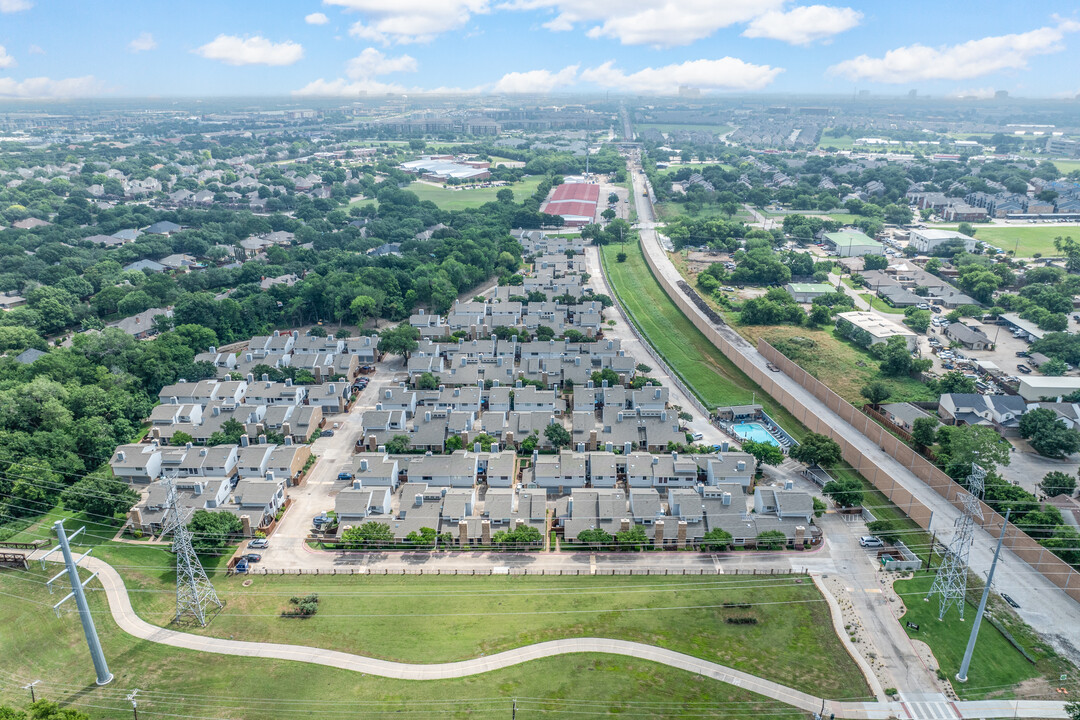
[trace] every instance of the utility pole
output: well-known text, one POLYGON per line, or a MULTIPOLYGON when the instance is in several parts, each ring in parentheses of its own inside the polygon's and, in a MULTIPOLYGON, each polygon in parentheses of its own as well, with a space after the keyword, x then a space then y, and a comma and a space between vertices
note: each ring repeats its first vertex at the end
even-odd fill
POLYGON ((26 685, 22 686, 22 689, 28 689, 31 695, 32 703, 36 702, 35 692, 34 687, 42 681, 36 680, 26 685))
POLYGON ((512 720, 516 720, 516 699, 512 699, 512 720))
POLYGON ((1011 513, 1011 508, 1006 514, 1002 529, 998 541, 992 563, 973 625, 960 669, 956 676, 957 681, 967 682, 969 669, 973 653, 990 590, 1011 513))
MULTIPOLYGON (((52 607, 59 617, 59 607, 71 597, 75 599, 96 674, 96 683, 100 686, 105 685, 112 681, 113 676, 108 667, 84 593, 84 586, 96 577, 98 573, 94 573, 85 581, 80 580, 77 561, 72 558, 69 543, 62 521, 58 520, 53 524, 59 540, 59 544, 43 556, 42 560, 57 549, 61 550, 66 567, 66 571, 72 591, 52 607)), ((51 584, 63 575, 65 571, 60 572, 46 583, 51 591, 51 584)), ((85 530, 85 526, 71 535, 72 539, 85 530)), ((79 560, 90 554, 89 549, 79 560)))
POLYGON ((137 705, 136 696, 140 689, 134 689, 126 698, 131 702, 133 710, 134 720, 138 720, 137 709, 137 705))

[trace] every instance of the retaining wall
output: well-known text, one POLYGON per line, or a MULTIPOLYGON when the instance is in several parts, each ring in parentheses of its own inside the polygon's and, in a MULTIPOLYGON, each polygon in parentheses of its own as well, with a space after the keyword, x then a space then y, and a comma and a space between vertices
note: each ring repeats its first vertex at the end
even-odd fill
MULTIPOLYGON (((810 431, 829 436, 840 445, 844 461, 869 481, 922 528, 929 529, 933 513, 880 466, 773 380, 771 373, 756 366, 697 311, 688 298, 668 281, 649 252, 643 248, 643 254, 654 276, 671 299, 701 332, 730 360, 810 431)), ((963 509, 959 497, 963 488, 930 462, 819 381, 764 340, 758 340, 757 351, 855 429, 869 439, 958 509, 963 509)), ((1080 603, 1080 573, 1014 526, 1010 524, 1003 543, 1025 562, 1080 603)), ((1000 533, 1005 519, 982 502, 983 528, 996 538, 1000 533)))

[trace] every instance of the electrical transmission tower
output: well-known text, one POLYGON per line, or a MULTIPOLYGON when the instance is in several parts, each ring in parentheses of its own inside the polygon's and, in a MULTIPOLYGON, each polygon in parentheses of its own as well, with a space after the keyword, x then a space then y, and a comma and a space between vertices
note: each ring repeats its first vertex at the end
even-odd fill
POLYGON ((971 474, 968 478, 968 492, 962 493, 963 515, 955 521, 956 531, 936 575, 931 588, 925 599, 929 601, 930 597, 936 594, 940 595, 939 620, 943 619, 950 606, 956 606, 961 619, 964 619, 965 600, 970 549, 973 539, 976 519, 983 520, 980 502, 983 494, 986 474, 985 469, 973 463, 971 474))
POLYGON ((176 620, 190 614, 202 626, 206 626, 206 610, 210 603, 220 608, 222 604, 207 576, 193 548, 191 531, 181 522, 174 478, 169 478, 164 481, 167 492, 166 509, 162 534, 173 532, 173 548, 176 558, 177 587, 176 592, 176 620))

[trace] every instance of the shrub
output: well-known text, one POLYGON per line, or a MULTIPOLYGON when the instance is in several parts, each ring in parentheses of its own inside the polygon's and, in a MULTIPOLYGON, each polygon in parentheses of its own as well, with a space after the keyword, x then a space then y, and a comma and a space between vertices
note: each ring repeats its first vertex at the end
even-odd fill
POLYGON ((756 625, 759 620, 755 617, 729 617, 724 619, 726 623, 736 625, 756 625))

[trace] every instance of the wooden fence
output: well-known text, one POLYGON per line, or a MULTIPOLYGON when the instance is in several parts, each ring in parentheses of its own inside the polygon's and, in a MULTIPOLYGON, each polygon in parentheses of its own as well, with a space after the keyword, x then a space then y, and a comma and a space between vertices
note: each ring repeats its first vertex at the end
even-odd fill
MULTIPOLYGON (((726 338, 658 268, 651 254, 646 249, 643 254, 655 277, 672 300, 700 331, 730 360, 810 431, 829 436, 840 445, 844 461, 869 481, 922 528, 929 529, 933 512, 904 487, 883 467, 850 442, 776 382, 769 372, 758 367, 726 338)), ((758 339, 757 351, 857 431, 865 436, 956 508, 962 509, 961 495, 963 488, 925 458, 834 392, 764 340, 758 339)), ((1014 526, 1010 524, 1003 543, 1026 563, 1080 603, 1080 573, 1014 526)), ((983 528, 995 537, 1000 534, 1004 518, 983 502, 983 528)))

